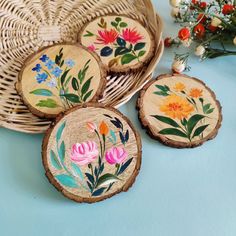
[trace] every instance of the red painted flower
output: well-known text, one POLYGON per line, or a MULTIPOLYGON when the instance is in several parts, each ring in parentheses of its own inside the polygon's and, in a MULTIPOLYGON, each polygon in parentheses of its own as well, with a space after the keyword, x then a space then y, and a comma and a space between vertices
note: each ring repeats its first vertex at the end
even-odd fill
POLYGON ((231 4, 226 4, 223 6, 222 13, 225 15, 231 14, 234 10, 236 8, 231 4))
POLYGON ((133 29, 124 29, 122 32, 122 36, 125 41, 131 43, 131 44, 135 44, 144 38, 144 37, 139 34, 135 28, 133 29))
POLYGON ((207 19, 206 16, 202 13, 200 13, 197 18, 197 21, 200 23, 204 24, 205 23, 207 19))
POLYGON ((182 28, 179 32, 178 35, 179 39, 184 41, 185 40, 189 39, 191 36, 190 30, 189 29, 185 27, 186 28, 182 28))
POLYGON ((194 32, 198 38, 203 38, 204 36, 206 31, 204 25, 200 23, 198 25, 194 27, 194 32))
POLYGON ((99 35, 97 39, 98 43, 97 41, 98 44, 102 44, 106 45, 114 43, 117 40, 118 36, 118 32, 116 30, 112 29, 109 32, 108 30, 100 31, 99 29, 98 33, 99 35))
POLYGON ((165 37, 164 44, 166 48, 167 48, 171 47, 172 43, 172 38, 168 37, 166 39, 165 37))
POLYGON ((200 8, 204 10, 206 9, 207 5, 207 3, 205 2, 201 2, 199 5, 200 8))

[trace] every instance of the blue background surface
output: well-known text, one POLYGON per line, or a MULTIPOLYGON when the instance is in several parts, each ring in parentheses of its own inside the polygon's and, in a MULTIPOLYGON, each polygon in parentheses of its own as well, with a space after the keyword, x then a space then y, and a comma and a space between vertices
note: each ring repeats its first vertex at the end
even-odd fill
MULTIPOLYGON (((108 200, 93 205, 77 204, 63 197, 46 179, 41 161, 41 149, 42 135, 27 135, 4 129, 0 130, 0 217, 0 235, 4 236, 21 235, 27 236, 48 235, 92 235, 114 236, 118 235, 141 236, 145 235, 156 236, 236 236, 236 143, 235 139, 236 129, 236 58, 231 57, 218 59, 201 63, 194 56, 191 60, 192 69, 188 74, 199 78, 206 82, 216 93, 223 107, 224 122, 219 134, 215 140, 208 142, 201 147, 191 150, 178 150, 166 147, 149 138, 141 128, 137 118, 135 107, 136 97, 120 109, 130 118, 142 135, 143 145, 143 161, 141 171, 133 188, 127 193, 120 194, 108 200)), ((167 1, 155 1, 156 7, 165 22, 165 35, 170 34, 174 36, 178 29, 169 15, 170 9, 167 1)), ((173 58, 172 52, 167 50, 164 55, 156 71, 156 75, 168 72, 173 58)))

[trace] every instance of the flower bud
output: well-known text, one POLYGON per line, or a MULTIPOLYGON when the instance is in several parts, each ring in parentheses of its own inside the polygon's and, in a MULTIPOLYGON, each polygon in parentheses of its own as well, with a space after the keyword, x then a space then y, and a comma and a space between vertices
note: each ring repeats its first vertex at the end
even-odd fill
POLYGON ((214 17, 211 22, 211 25, 214 27, 219 27, 220 26, 222 22, 219 18, 215 17, 214 17))
POLYGON ((175 73, 181 73, 186 69, 186 65, 183 61, 179 60, 174 60, 173 64, 172 65, 172 71, 175 73))
POLYGON ((178 17, 178 16, 180 12, 178 7, 173 7, 175 8, 172 8, 171 12, 171 16, 174 18, 178 17))
POLYGON ((202 57, 204 55, 205 51, 206 51, 204 46, 200 45, 197 47, 196 47, 195 51, 195 55, 199 57, 202 57))
POLYGON ((174 7, 178 7, 180 4, 182 0, 169 0, 171 6, 174 7))
POLYGON ((234 45, 236 45, 236 35, 233 41, 234 45))

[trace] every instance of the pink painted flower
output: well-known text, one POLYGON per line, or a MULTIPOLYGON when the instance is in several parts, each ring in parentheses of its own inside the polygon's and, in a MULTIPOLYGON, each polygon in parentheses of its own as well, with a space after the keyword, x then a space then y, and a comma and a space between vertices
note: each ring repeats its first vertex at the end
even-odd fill
POLYGON ((92 44, 88 46, 88 48, 90 51, 95 52, 96 51, 96 47, 92 44))
POLYGON ((97 39, 98 43, 97 41, 98 44, 102 44, 106 45, 114 43, 117 40, 118 36, 118 32, 116 30, 112 29, 111 30, 107 30, 101 31, 99 29, 98 33, 99 35, 97 39))
POLYGON ((97 158, 99 153, 98 151, 97 144, 93 141, 86 141, 88 142, 79 143, 75 144, 72 146, 71 159, 73 162, 81 166, 88 164, 92 162, 97 158))
POLYGON ((106 160, 109 164, 113 165, 116 164, 120 164, 124 162, 128 155, 128 154, 125 150, 124 148, 120 147, 113 147, 107 151, 105 155, 106 160))
POLYGON ((131 29, 124 29, 122 32, 122 36, 124 40, 132 44, 135 44, 144 38, 144 37, 139 34, 135 28, 131 29))
POLYGON ((97 128, 96 124, 92 122, 88 122, 87 125, 88 130, 93 133, 93 131, 94 133, 97 128))

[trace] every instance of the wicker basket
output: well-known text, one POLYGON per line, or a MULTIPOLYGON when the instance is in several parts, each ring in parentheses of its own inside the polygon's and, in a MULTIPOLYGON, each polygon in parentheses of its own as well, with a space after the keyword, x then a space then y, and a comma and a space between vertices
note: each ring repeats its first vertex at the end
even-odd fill
POLYGON ((156 41, 155 56, 147 67, 140 71, 123 75, 111 75, 107 77, 107 87, 100 102, 117 107, 125 103, 151 79, 154 70, 163 52, 163 44, 161 40, 162 32, 162 23, 160 19, 156 14, 153 6, 150 0, 0 0, 0 48, 1 52, 0 61, 0 125, 7 128, 28 133, 42 133, 48 128, 50 121, 37 118, 31 114, 27 108, 22 102, 15 90, 15 83, 24 61, 28 56, 43 47, 61 42, 69 42, 76 43, 78 31, 87 22, 95 17, 112 13, 129 15, 130 17, 138 19, 153 32, 156 41))

